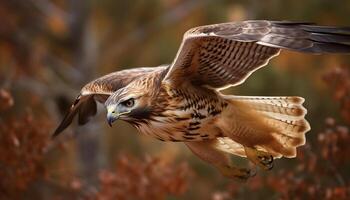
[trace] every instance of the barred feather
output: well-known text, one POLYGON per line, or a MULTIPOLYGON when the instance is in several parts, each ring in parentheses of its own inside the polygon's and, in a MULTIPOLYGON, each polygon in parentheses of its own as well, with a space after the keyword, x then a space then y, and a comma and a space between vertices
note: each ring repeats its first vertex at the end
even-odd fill
MULTIPOLYGON (((245 137, 255 137, 255 140, 262 142, 254 144, 257 148, 270 153, 275 157, 279 157, 283 156, 288 157, 296 157, 296 147, 305 144, 305 134, 310 128, 309 124, 304 118, 306 110, 302 105, 304 99, 300 97, 256 97, 234 96, 229 97, 233 111, 235 114, 236 120, 230 123, 236 123, 234 130, 232 139, 236 135, 240 137, 238 143, 243 144, 243 146, 237 145, 237 141, 229 141, 229 138, 221 139, 221 143, 217 147, 218 149, 238 155, 242 156, 245 137), (267 142, 265 140, 270 137, 272 137, 267 142), (255 121, 246 121, 250 119, 255 121), (237 128, 238 126, 242 128, 237 128)), ((249 140, 254 140, 254 138, 247 139, 249 144, 249 140)), ((228 119, 225 123, 229 123, 228 119)))

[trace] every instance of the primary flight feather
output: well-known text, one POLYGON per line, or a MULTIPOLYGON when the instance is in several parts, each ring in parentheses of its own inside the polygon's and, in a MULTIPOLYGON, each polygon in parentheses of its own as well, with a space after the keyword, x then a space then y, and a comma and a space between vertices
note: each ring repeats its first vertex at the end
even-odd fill
POLYGON ((203 26, 190 29, 185 34, 178 52, 172 64, 165 66, 130 69, 112 73, 97 79, 85 85, 63 120, 54 133, 55 137, 71 124, 73 119, 77 114, 79 124, 86 124, 90 118, 96 114, 96 102, 104 103, 107 110, 107 120, 110 125, 117 119, 127 121, 144 134, 149 135, 163 141, 183 142, 200 158, 216 167, 223 175, 234 178, 245 179, 253 175, 252 170, 236 167, 230 163, 227 155, 231 154, 246 157, 256 165, 267 170, 272 168, 274 158, 287 157, 295 157, 297 147, 305 144, 305 133, 311 128, 304 118, 306 110, 302 105, 304 99, 300 97, 256 97, 225 95, 219 93, 221 89, 241 84, 256 70, 266 65, 270 59, 278 55, 281 49, 315 54, 328 53, 350 53, 350 28, 345 28, 318 26, 308 23, 257 20, 253 21, 234 22, 203 26))

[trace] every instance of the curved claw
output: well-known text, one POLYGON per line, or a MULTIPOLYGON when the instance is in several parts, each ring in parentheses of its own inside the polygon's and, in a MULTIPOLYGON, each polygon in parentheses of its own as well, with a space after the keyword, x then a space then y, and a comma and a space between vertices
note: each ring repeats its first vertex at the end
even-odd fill
POLYGON ((274 160, 273 156, 266 152, 260 151, 253 148, 247 147, 245 147, 245 151, 248 159, 256 165, 265 170, 271 170, 273 167, 273 160, 274 160))
POLYGON ((261 156, 262 155, 258 156, 258 160, 259 159, 261 164, 263 165, 265 170, 271 170, 273 167, 273 160, 274 160, 272 156, 270 155, 265 155, 261 156))

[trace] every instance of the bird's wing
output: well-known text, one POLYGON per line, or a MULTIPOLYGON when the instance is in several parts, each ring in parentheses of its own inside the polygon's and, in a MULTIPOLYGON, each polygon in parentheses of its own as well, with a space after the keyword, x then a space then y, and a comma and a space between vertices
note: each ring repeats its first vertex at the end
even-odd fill
POLYGON ((277 21, 264 21, 249 21, 225 23, 198 27, 191 29, 185 33, 182 43, 174 61, 169 67, 168 72, 163 80, 176 85, 190 82, 195 85, 205 86, 218 89, 241 84, 251 73, 267 64, 270 59, 278 54, 281 49, 285 49, 302 52, 311 53, 350 53, 350 28, 343 28, 320 26, 316 26, 309 23, 304 23, 277 21))
POLYGON ((53 134, 53 137, 57 136, 60 133, 71 124, 74 118, 78 113, 78 122, 80 126, 87 123, 91 117, 95 115, 97 111, 96 101, 103 103, 106 101, 109 96, 119 89, 124 87, 134 80, 148 73, 153 72, 157 70, 163 70, 167 67, 163 66, 158 67, 139 68, 124 70, 108 74, 90 82, 83 87, 80 93, 73 103, 60 124, 53 134))

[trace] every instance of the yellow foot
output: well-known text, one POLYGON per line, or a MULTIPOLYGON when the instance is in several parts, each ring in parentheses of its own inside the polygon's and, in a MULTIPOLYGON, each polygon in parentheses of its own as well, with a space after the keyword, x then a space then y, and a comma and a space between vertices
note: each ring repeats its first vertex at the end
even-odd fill
POLYGON ((260 151, 253 148, 247 147, 245 147, 245 150, 247 158, 256 165, 265 170, 271 170, 273 167, 273 156, 266 152, 260 151))
POLYGON ((247 179, 256 175, 256 171, 253 171, 249 169, 244 168, 240 168, 231 166, 220 166, 222 167, 218 167, 220 171, 222 174, 223 175, 229 178, 232 178, 241 181, 246 181, 247 179))

